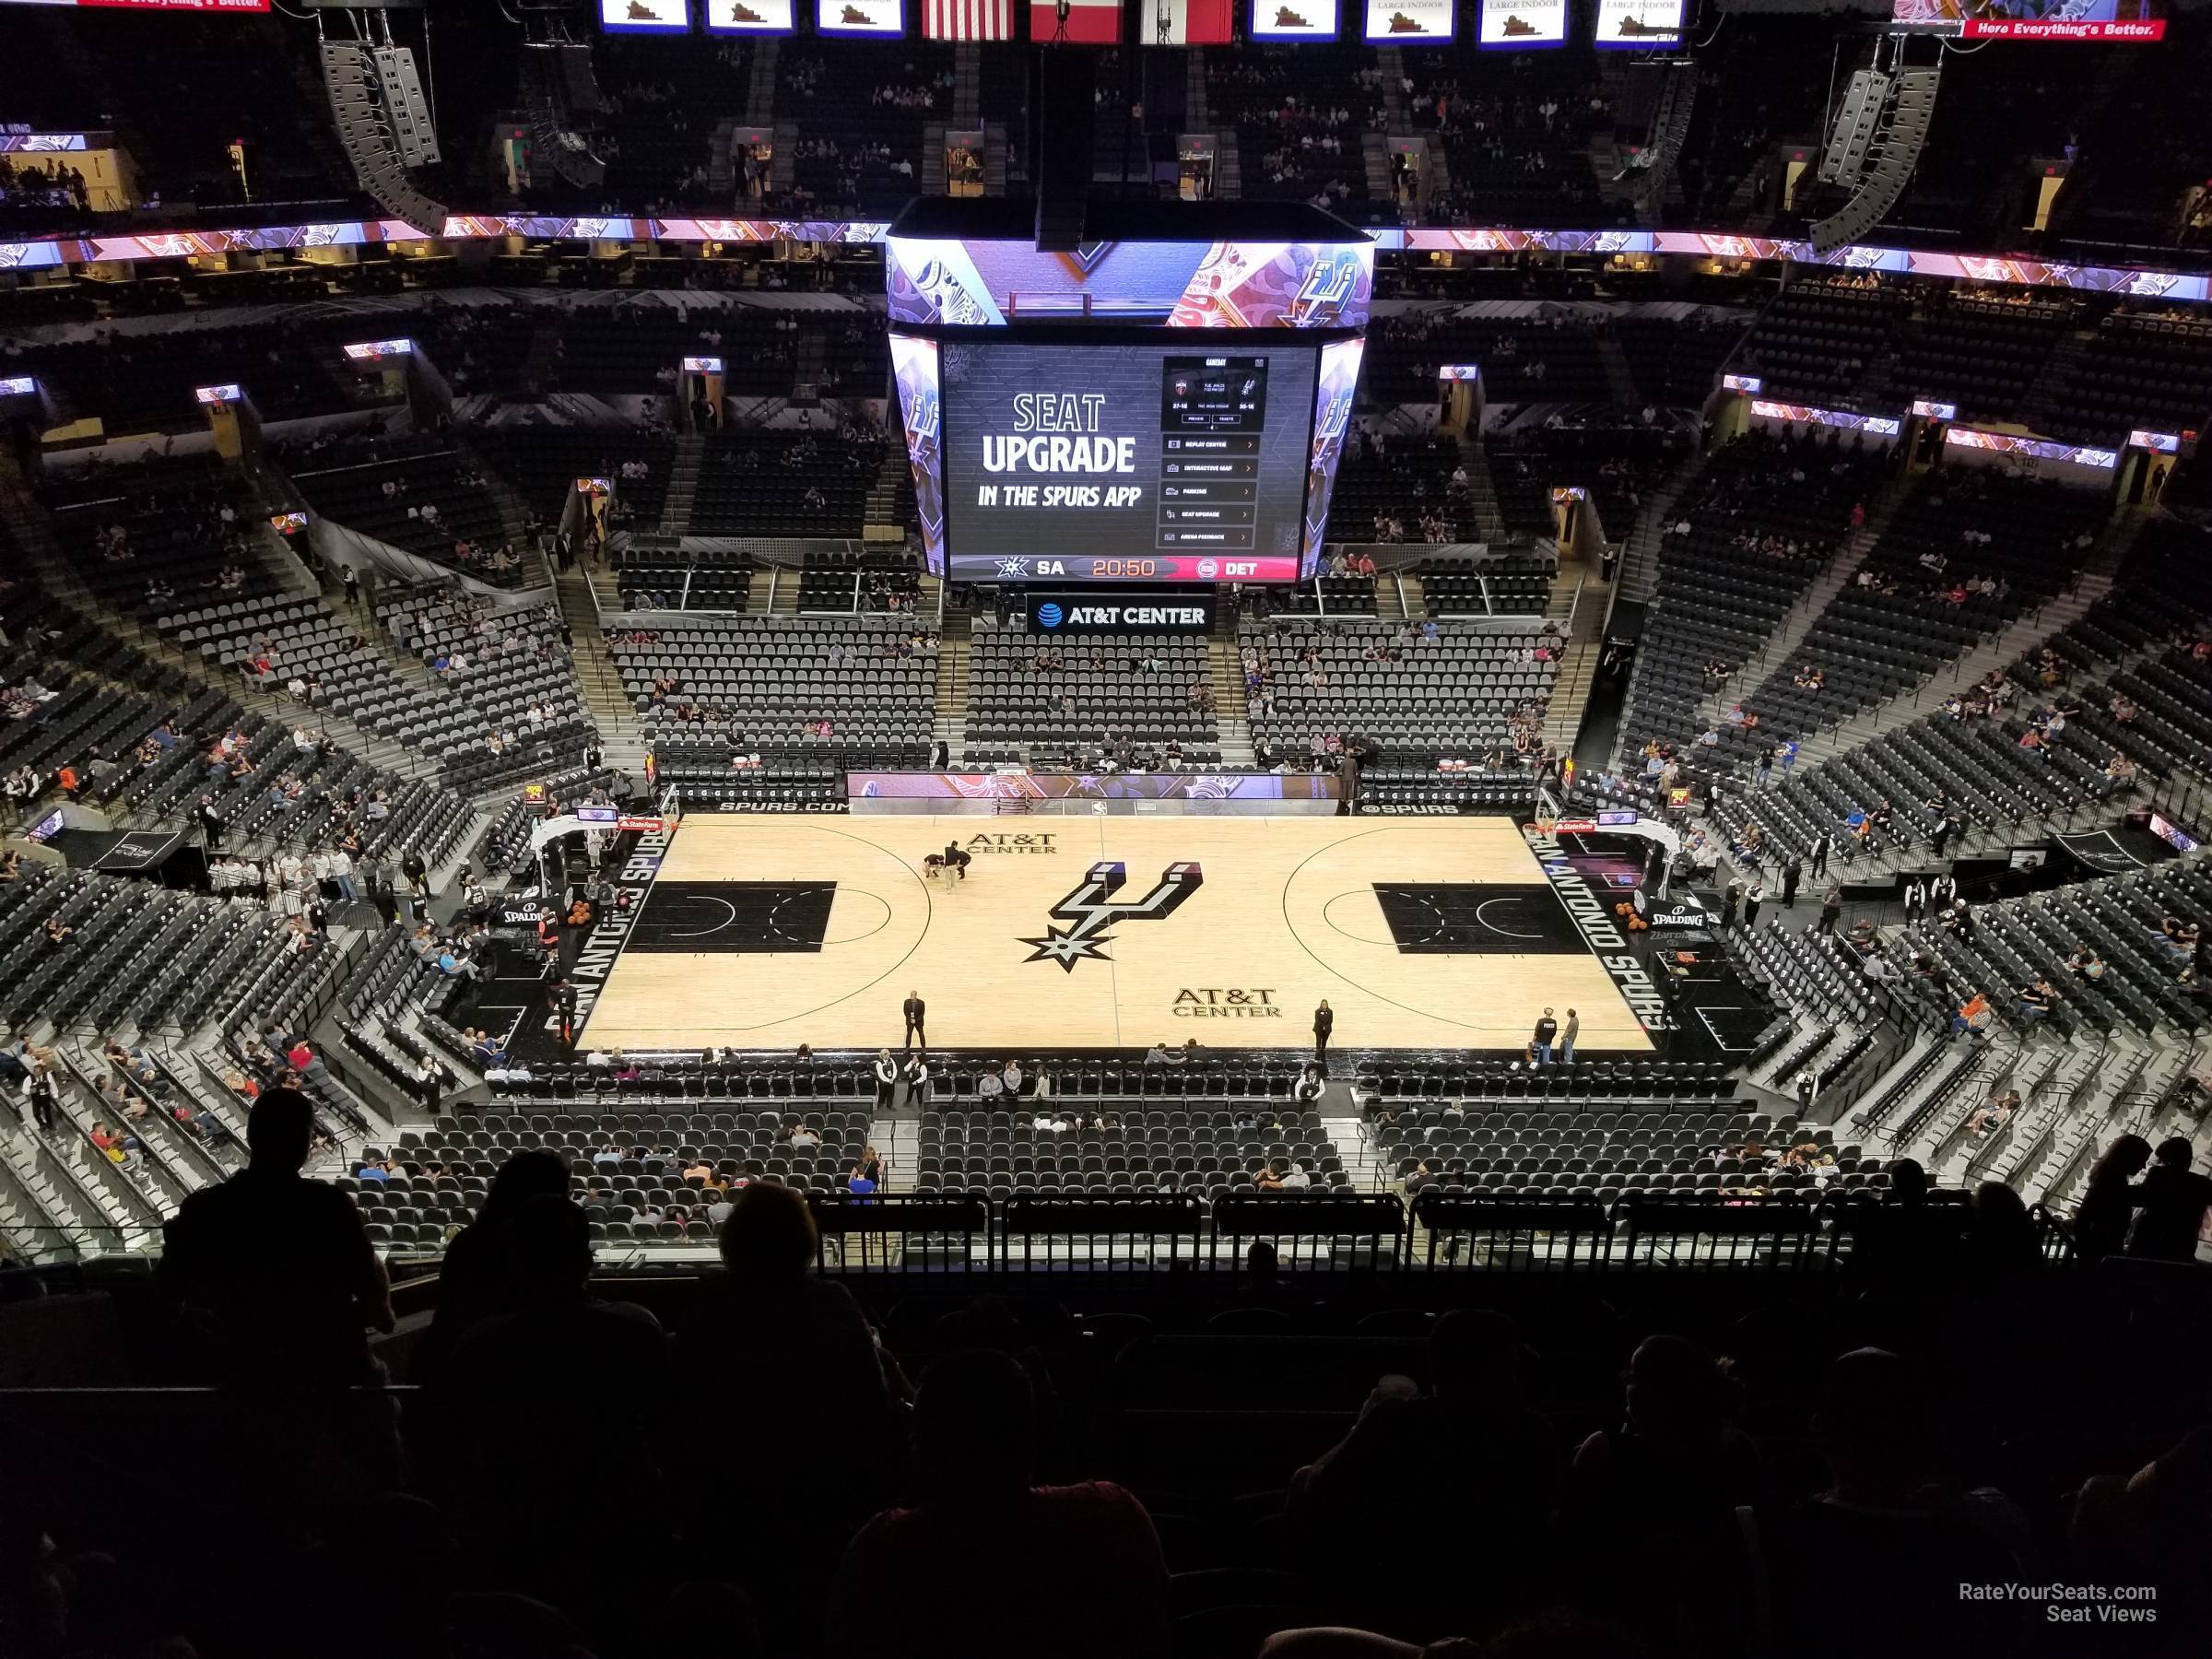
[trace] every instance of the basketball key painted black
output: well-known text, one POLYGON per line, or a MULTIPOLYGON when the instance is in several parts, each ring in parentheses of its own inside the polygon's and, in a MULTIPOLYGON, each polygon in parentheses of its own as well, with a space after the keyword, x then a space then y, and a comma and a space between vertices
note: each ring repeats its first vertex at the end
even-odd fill
POLYGON ((1400 953, 1465 955, 1504 954, 1583 955, 1588 949, 1552 888, 1547 883, 1376 883, 1373 891, 1400 953))
POLYGON ((700 881, 661 880, 653 887, 627 939, 626 949, 641 952, 764 954, 821 952, 838 887, 834 881, 700 881))

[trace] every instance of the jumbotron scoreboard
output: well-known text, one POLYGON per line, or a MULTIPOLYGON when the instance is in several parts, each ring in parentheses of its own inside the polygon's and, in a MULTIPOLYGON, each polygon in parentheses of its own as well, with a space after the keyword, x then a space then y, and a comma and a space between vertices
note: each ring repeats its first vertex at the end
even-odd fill
POLYGON ((888 246, 891 352, 928 561, 933 571, 958 582, 1292 582, 1314 572, 1357 384, 1372 283, 1373 246, 1345 228, 1343 241, 1132 241, 1091 244, 1073 254, 1043 253, 1025 241, 902 237, 895 226, 888 246))
POLYGON ((1147 345, 994 343, 946 345, 942 357, 947 530, 954 579, 1296 580, 1300 563, 1317 347, 1285 340, 1270 349, 1212 353, 1147 345))

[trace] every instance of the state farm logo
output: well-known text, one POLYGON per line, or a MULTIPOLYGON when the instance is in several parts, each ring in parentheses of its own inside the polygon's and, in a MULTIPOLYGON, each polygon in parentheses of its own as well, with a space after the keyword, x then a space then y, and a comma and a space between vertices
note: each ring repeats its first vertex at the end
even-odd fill
POLYGON ((1048 833, 979 833, 971 837, 964 846, 970 853, 982 854, 1056 854, 1055 834, 1048 833))
POLYGON ((1199 1018, 1281 1018, 1282 1009, 1276 1002, 1277 992, 1274 988, 1188 987, 1179 990, 1170 1008, 1173 1017, 1199 1018))

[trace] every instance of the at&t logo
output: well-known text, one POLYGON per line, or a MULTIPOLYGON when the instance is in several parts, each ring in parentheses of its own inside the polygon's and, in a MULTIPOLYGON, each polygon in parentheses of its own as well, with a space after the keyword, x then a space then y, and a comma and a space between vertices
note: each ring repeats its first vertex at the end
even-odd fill
POLYGON ((1064 612, 1059 605, 1048 602, 1040 606, 1036 614, 1040 626, 1048 629, 1057 629, 1064 621, 1064 612))
POLYGON ((1200 1018, 1281 1018, 1283 1009, 1274 1002, 1277 993, 1274 988, 1231 988, 1204 987, 1180 989, 1170 1008, 1173 1017, 1200 1018))
POLYGON ((1053 854, 1056 853, 1053 833, 975 833, 964 845, 970 853, 988 854, 1053 854))

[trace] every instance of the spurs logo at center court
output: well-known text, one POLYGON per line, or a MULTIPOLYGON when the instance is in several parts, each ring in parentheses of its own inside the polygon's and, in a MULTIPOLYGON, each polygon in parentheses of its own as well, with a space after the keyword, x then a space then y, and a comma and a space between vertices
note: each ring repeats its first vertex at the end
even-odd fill
POLYGON ((1044 936, 1023 938, 1019 941, 1033 947, 1026 961, 1052 961, 1071 973, 1077 962, 1088 959, 1112 960, 1101 947, 1112 941, 1107 929, 1123 921, 1164 919, 1202 885, 1202 867, 1194 862, 1170 865, 1158 884, 1139 900, 1120 902, 1113 897, 1126 883, 1126 865, 1117 862, 1093 865, 1074 891, 1053 906, 1047 914, 1072 924, 1065 928, 1049 925, 1044 936))

